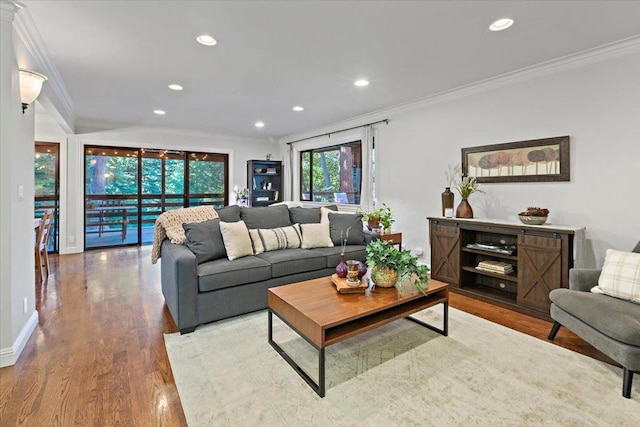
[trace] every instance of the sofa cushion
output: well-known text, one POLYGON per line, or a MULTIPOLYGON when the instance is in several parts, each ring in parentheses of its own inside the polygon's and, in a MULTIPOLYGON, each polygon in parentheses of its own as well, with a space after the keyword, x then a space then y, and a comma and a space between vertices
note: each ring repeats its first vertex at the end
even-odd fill
POLYGON ((186 235, 188 248, 196 255, 196 260, 198 264, 208 261, 221 258, 226 256, 225 248, 220 229, 220 218, 197 223, 182 224, 186 235))
POLYGON ((256 256, 265 261, 271 263, 271 273, 272 277, 280 277, 293 274, 317 270, 325 268, 326 264, 326 258, 323 254, 310 249, 287 249, 275 251, 267 252, 256 256))
POLYGON ((640 305, 630 302, 604 295, 565 289, 555 289, 549 295, 551 300, 556 306, 602 333, 618 341, 640 347, 640 305))
MULTIPOLYGON (((326 256, 327 261, 326 266, 328 268, 335 268, 339 264, 340 260, 341 247, 335 246, 336 247, 324 248, 317 248, 313 250, 326 256)), ((366 262, 366 253, 365 246, 359 245, 346 245, 344 251, 345 257, 345 261, 351 259, 366 262)))
POLYGON ((618 251, 609 248, 606 252, 606 258, 598 281, 598 285, 592 288, 591 292, 604 294, 618 298, 640 303, 640 254, 636 253, 618 251))
POLYGON ((301 247, 305 249, 328 247, 333 247, 334 245, 331 239, 329 229, 329 223, 312 223, 310 224, 300 224, 302 236, 302 242, 301 247))
POLYGON ((279 205, 281 206, 270 207, 247 207, 241 209, 241 218, 246 224, 248 228, 254 228, 269 229, 288 226, 292 225, 289 216, 289 208, 285 205, 279 205))
POLYGON ((250 233, 254 248, 254 253, 257 254, 270 251, 291 248, 300 248, 302 241, 300 227, 299 223, 292 226, 269 229, 251 229, 250 233))
POLYGON ((243 221, 229 223, 225 222, 220 222, 220 227, 227 256, 230 261, 246 256, 253 255, 253 248, 252 243, 248 229, 243 221))
POLYGON ((321 211, 319 207, 317 208, 291 207, 289 210, 290 219, 292 223, 306 224, 315 223, 320 223, 321 211))
POLYGON ((221 208, 217 208, 215 209, 221 221, 226 222, 237 222, 241 220, 240 216, 241 208, 236 205, 232 205, 221 208))
POLYGON ((244 284, 267 280, 271 278, 271 267, 269 263, 263 260, 253 256, 249 256, 231 261, 225 258, 211 261, 198 265, 197 269, 198 279, 198 288, 200 292, 205 292, 244 284))
POLYGON ((347 245, 365 245, 363 230, 362 215, 350 214, 330 213, 329 215, 330 233, 333 243, 338 246, 342 245, 345 239, 347 245))

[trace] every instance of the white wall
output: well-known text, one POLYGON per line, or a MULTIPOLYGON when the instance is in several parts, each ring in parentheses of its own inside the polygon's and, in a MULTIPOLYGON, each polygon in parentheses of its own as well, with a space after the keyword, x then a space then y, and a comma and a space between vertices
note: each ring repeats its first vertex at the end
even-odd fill
MULTIPOLYGON (((67 199, 61 201, 60 254, 83 252, 83 151, 85 145, 100 145, 185 150, 224 153, 229 154, 229 162, 230 190, 235 186, 246 187, 246 161, 250 159, 263 159, 267 153, 273 153, 273 160, 279 160, 280 145, 264 140, 230 137, 194 131, 166 128, 153 128, 131 127, 66 136, 66 144, 61 145, 61 157, 66 159, 61 165, 61 195, 67 199)), ((46 133, 50 126, 38 116, 36 120, 36 140, 41 136, 46 139, 46 133)))
MULTIPOLYGON (((482 184, 485 194, 474 194, 469 200, 477 218, 497 218, 517 221, 515 214, 530 206, 543 206, 551 210, 550 223, 585 227, 590 250, 586 261, 589 266, 601 266, 606 248, 630 250, 640 238, 640 53, 615 58, 496 88, 464 97, 421 107, 392 117, 389 126, 381 126, 376 156, 378 160, 378 199, 390 205, 396 214, 397 225, 408 247, 421 247, 425 249, 425 262, 429 261, 427 216, 440 216, 440 195, 446 185, 444 173, 448 164, 460 162, 461 148, 565 135, 570 135, 571 182, 482 184)), ((457 193, 454 208, 461 200, 457 193)))
MULTIPOLYGON (((424 250, 423 262, 430 263, 427 216, 441 216, 441 194, 446 185, 445 172, 449 164, 461 163, 461 148, 566 135, 570 136, 570 182, 482 184, 483 193, 471 195, 470 201, 476 218, 492 218, 518 222, 516 214, 531 205, 550 208, 550 223, 586 228, 587 246, 585 267, 601 267, 607 247, 630 251, 640 239, 640 44, 616 45, 517 72, 409 104, 395 107, 281 139, 283 146, 286 142, 390 118, 389 124, 376 124, 376 197, 379 203, 386 203, 392 208, 396 222, 393 230, 403 231, 403 247, 424 250)), ((457 192, 454 208, 461 201, 457 192)))
POLYGON ((33 226, 34 202, 33 167, 34 149, 33 141, 34 131, 34 110, 31 106, 23 115, 20 102, 18 65, 13 46, 13 5, 2 2, 0 6, 0 118, 0 367, 15 363, 31 333, 37 325, 38 316, 35 307, 34 230, 33 226), (23 302, 26 298, 26 310, 23 309, 23 302), (19 188, 21 186, 23 195, 19 196, 19 188))

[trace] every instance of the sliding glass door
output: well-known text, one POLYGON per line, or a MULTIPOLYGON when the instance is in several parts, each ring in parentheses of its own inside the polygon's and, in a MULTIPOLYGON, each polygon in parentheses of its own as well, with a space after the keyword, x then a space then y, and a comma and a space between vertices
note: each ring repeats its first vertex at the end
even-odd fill
POLYGON ((209 205, 220 207, 228 204, 228 156, 224 154, 187 152, 171 150, 125 148, 86 146, 85 153, 85 248, 138 244, 150 244, 153 240, 153 228, 157 217, 167 210, 200 205, 209 205))

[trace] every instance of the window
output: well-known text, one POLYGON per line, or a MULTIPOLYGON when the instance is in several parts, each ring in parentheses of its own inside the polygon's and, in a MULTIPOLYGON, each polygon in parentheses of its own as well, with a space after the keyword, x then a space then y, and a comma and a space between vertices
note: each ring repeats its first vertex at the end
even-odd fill
POLYGON ((361 140, 334 146, 326 147, 300 152, 300 201, 306 201, 355 204, 360 204, 361 184, 362 158, 361 140))

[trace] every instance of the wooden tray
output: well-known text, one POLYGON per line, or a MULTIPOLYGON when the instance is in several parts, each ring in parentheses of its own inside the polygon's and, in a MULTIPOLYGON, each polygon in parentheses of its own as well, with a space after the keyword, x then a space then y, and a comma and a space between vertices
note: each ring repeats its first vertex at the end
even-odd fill
POLYGON ((340 278, 334 273, 331 277, 331 281, 336 287, 338 292, 343 294, 352 293, 364 293, 368 286, 366 283, 361 280, 360 286, 351 286, 346 283, 346 278, 340 278))

